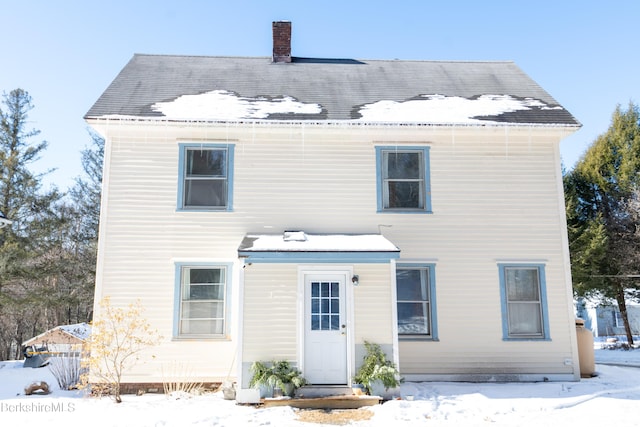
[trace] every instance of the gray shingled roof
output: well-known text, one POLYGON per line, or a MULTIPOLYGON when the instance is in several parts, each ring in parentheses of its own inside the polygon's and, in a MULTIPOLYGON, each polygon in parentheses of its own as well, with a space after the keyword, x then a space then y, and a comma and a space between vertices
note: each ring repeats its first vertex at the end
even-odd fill
MULTIPOLYGON (((273 63, 266 57, 203 57, 135 54, 129 62, 86 114, 86 119, 114 116, 145 117, 162 119, 164 115, 157 107, 158 103, 173 101, 185 95, 197 95, 216 92, 249 102, 260 100, 274 101, 288 99, 303 105, 317 105, 316 111, 272 112, 260 119, 267 120, 349 121, 362 119, 362 107, 385 101, 403 103, 433 95, 478 100, 482 95, 507 96, 517 101, 529 100, 528 108, 507 112, 473 116, 477 120, 517 124, 539 124, 579 126, 578 121, 511 61, 491 62, 373 60, 294 58, 291 64, 273 63)), ((430 123, 427 119, 418 122, 430 123)))

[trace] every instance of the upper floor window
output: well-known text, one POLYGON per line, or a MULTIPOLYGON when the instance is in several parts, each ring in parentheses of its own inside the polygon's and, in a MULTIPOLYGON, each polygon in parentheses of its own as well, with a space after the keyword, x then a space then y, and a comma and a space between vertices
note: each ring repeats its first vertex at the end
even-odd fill
POLYGON ((180 144, 180 165, 179 172, 180 178, 178 196, 178 208, 185 210, 232 210, 233 158, 233 145, 222 144, 180 144))
POLYGON ((544 265, 517 265, 499 264, 502 311, 503 339, 550 339, 547 315, 546 292, 544 265))
POLYGON ((378 179, 377 186, 378 212, 404 212, 431 213, 429 170, 429 147, 376 147, 377 167, 377 173, 378 179))
POLYGON ((420 265, 398 264, 396 271, 396 288, 398 333, 400 338, 437 339, 437 332, 435 298, 434 265, 420 265))

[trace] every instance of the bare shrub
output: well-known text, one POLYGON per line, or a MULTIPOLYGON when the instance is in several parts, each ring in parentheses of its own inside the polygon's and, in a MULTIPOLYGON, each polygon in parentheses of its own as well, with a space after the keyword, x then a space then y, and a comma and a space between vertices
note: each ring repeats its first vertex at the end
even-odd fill
POLYGON ((163 388, 165 394, 174 396, 184 394, 201 394, 203 389, 203 383, 194 379, 192 370, 188 365, 176 362, 171 362, 170 364, 162 366, 163 388))
POLYGON ((49 358, 48 368, 56 379, 56 380, 61 390, 70 390, 78 387, 84 368, 81 368, 80 357, 76 356, 61 356, 49 358))
POLYGON ((92 394, 100 393, 101 394, 108 393, 112 395, 117 403, 122 402, 120 388, 123 374, 133 366, 140 361, 140 354, 146 349, 159 343, 162 338, 142 315, 143 309, 140 301, 130 304, 126 308, 112 307, 109 297, 105 297, 100 303, 100 309, 92 327, 92 332, 87 344, 89 356, 82 361, 89 369, 88 375, 82 376, 82 387, 90 386, 92 394))

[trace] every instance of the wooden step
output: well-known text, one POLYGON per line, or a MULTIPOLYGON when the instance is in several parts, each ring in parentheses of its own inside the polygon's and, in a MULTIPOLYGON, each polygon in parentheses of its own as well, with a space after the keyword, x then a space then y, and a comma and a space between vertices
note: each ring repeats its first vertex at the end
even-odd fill
POLYGON ((265 398, 260 401, 266 407, 285 406, 289 406, 300 409, 356 409, 368 406, 374 406, 378 404, 382 401, 382 397, 363 395, 359 396, 353 395, 342 395, 338 396, 312 397, 297 397, 291 398, 287 397, 277 398, 265 398))
POLYGON ((294 397, 301 398, 314 398, 334 396, 351 396, 354 394, 352 388, 347 386, 321 386, 307 385, 296 390, 294 397))

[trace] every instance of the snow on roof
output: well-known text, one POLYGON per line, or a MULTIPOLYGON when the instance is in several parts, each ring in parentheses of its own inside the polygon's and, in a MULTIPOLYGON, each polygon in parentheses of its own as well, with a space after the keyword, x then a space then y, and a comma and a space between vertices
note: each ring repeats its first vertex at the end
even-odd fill
MULTIPOLYGON (((476 124, 499 123, 489 117, 498 117, 502 114, 535 109, 542 110, 563 109, 559 106, 551 107, 539 100, 531 98, 517 99, 508 95, 484 95, 471 99, 455 96, 434 95, 422 95, 405 101, 382 100, 360 106, 356 113, 361 117, 352 121, 374 123, 408 122, 438 124, 476 124)), ((320 105, 300 102, 289 96, 272 98, 266 97, 243 97, 224 90, 216 90, 201 94, 181 96, 172 101, 155 103, 151 108, 154 112, 160 112, 169 120, 219 120, 223 121, 267 119, 273 115, 292 114, 319 114, 323 111, 320 105)))
POLYGON ((23 346, 37 344, 45 342, 53 344, 58 343, 66 344, 72 342, 78 342, 75 340, 85 341, 89 338, 91 331, 91 327, 86 323, 77 323, 79 324, 64 325, 58 326, 48 330, 22 343, 23 346))
POLYGON ((247 235, 239 248, 239 252, 397 252, 401 251, 394 244, 381 235, 375 234, 363 234, 353 235, 339 234, 317 235, 309 234, 299 231, 294 234, 287 232, 283 235, 247 235))
POLYGON ((216 90, 201 94, 181 96, 170 102, 158 102, 151 107, 153 111, 160 112, 169 119, 180 120, 198 119, 203 120, 232 120, 255 119, 265 119, 274 114, 319 114, 322 109, 318 104, 307 104, 300 102, 289 96, 284 96, 275 98, 261 97, 243 97, 224 90, 216 90))
POLYGON ((432 95, 423 95, 418 98, 402 102, 390 101, 380 101, 363 106, 360 110, 362 116, 360 120, 367 122, 394 122, 398 121, 441 124, 446 123, 466 124, 471 123, 498 123, 497 121, 487 120, 486 116, 498 116, 505 113, 526 110, 534 108, 545 109, 562 109, 562 107, 549 107, 541 101, 532 98, 516 99, 508 95, 484 95, 471 99, 454 96, 432 95), (479 117, 485 117, 482 121, 479 117))
POLYGON ((88 339, 91 333, 91 327, 86 323, 77 323, 79 324, 66 325, 58 326, 61 330, 65 332, 82 340, 88 339))

